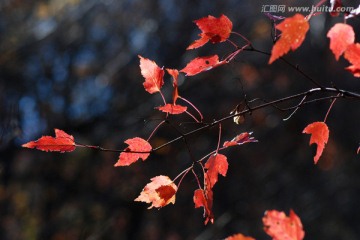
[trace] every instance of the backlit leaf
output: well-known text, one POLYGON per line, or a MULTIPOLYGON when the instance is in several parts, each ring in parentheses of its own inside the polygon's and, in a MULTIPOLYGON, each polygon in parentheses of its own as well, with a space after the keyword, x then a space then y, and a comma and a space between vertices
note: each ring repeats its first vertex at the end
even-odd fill
POLYGON ((47 151, 70 152, 75 150, 76 147, 73 136, 68 134, 61 130, 57 129, 55 129, 55 137, 48 136, 44 136, 35 141, 32 141, 22 145, 22 147, 31 148, 35 148, 39 150, 46 151, 47 151))
POLYGON ((219 154, 214 154, 210 156, 205 165, 206 172, 206 176, 208 179, 208 183, 210 183, 208 187, 213 188, 213 187, 218 180, 218 174, 220 174, 225 177, 228 169, 228 165, 227 158, 225 155, 219 154))
POLYGON ((342 23, 337 23, 331 28, 327 34, 327 37, 331 38, 330 39, 330 48, 334 54, 337 61, 339 58, 345 51, 349 45, 354 43, 355 39, 355 34, 353 29, 350 25, 342 23))
POLYGON ((203 33, 199 34, 200 38, 194 42, 189 46, 188 46, 187 50, 192 49, 194 49, 202 46, 208 42, 209 41, 212 43, 217 43, 222 42, 229 38, 230 34, 232 30, 232 23, 227 16, 223 15, 222 15, 218 18, 217 18, 210 15, 207 17, 205 17, 194 21, 199 28, 202 32, 203 33))
POLYGON ((143 57, 139 55, 140 61, 140 67, 142 76, 145 78, 145 82, 143 84, 145 90, 151 94, 158 92, 159 92, 164 83, 163 77, 164 75, 164 70, 158 66, 155 62, 143 57))
POLYGON ((301 221, 299 217, 295 214, 293 210, 290 210, 289 218, 284 212, 280 212, 276 210, 267 210, 262 220, 264 227, 264 231, 275 240, 302 240, 305 235, 301 221))
POLYGON ((186 111, 187 109, 187 107, 185 106, 170 104, 166 104, 166 105, 159 107, 157 107, 157 109, 163 112, 171 114, 180 114, 186 111))
POLYGON ((177 191, 177 187, 170 178, 166 176, 161 175, 155 177, 151 179, 151 182, 146 185, 140 194, 135 200, 135 201, 139 201, 148 203, 152 203, 149 209, 154 207, 159 208, 163 207, 171 203, 174 204, 175 202, 175 195, 177 191))
POLYGON ((355 77, 360 77, 360 43, 356 43, 348 46, 344 54, 344 58, 348 60, 352 65, 345 69, 353 73, 355 77))
POLYGON ((296 14, 292 17, 287 18, 275 27, 282 32, 280 38, 274 45, 272 49, 271 56, 269 60, 269 65, 273 62, 290 51, 290 49, 293 51, 297 49, 303 42, 306 34, 309 29, 309 23, 302 14, 296 14))
POLYGON ((173 89, 174 87, 173 94, 173 103, 175 106, 175 103, 178 97, 179 97, 178 90, 178 79, 179 71, 176 69, 166 69, 168 73, 172 76, 173 80, 173 89))
POLYGON ((194 59, 187 64, 185 68, 181 69, 180 72, 182 72, 186 73, 186 76, 192 76, 198 74, 202 72, 207 71, 216 67, 223 65, 227 63, 226 61, 219 61, 219 59, 218 55, 211 55, 213 56, 202 57, 198 57, 194 59))
POLYGON ((125 150, 124 152, 120 153, 119 158, 116 164, 115 163, 115 167, 120 166, 127 166, 135 162, 141 158, 144 161, 148 158, 152 149, 152 146, 145 140, 141 138, 137 137, 131 139, 129 139, 124 142, 129 145, 125 150))
POLYGON ((338 16, 340 12, 339 11, 339 10, 342 6, 341 0, 330 0, 330 15, 334 17, 338 16))
POLYGON ((226 238, 225 240, 255 240, 255 239, 251 237, 245 236, 242 234, 238 233, 238 234, 233 235, 226 238))
POLYGON ((206 225, 209 221, 212 223, 214 222, 214 216, 212 211, 213 199, 213 193, 211 189, 208 189, 204 191, 203 189, 197 189, 196 191, 195 189, 193 200, 195 204, 195 208, 203 207, 204 208, 204 212, 203 217, 204 215, 205 220, 204 224, 206 225))
POLYGON ((240 145, 251 142, 259 142, 253 137, 251 137, 252 132, 245 132, 238 135, 230 141, 225 141, 223 145, 225 147, 235 146, 240 145))
POLYGON ((329 137, 329 130, 325 122, 314 122, 310 124, 303 130, 303 133, 310 134, 311 134, 310 143, 309 142, 310 145, 314 143, 318 144, 317 145, 317 149, 315 157, 314 155, 314 160, 315 164, 317 163, 320 157, 321 156, 329 137))

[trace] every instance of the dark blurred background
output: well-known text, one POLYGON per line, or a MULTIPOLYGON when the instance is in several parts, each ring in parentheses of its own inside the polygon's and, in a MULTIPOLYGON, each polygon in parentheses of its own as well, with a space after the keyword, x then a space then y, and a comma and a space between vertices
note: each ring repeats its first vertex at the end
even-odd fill
MULTIPOLYGON (((59 128, 73 135, 77 142, 118 149, 124 149, 123 140, 136 136, 147 138, 154 127, 164 115, 152 109, 162 103, 159 95, 150 95, 143 89, 139 66, 138 54, 156 61, 159 66, 182 69, 190 59, 200 55, 219 54, 222 58, 233 49, 229 44, 208 45, 198 50, 185 51, 186 47, 197 38, 198 29, 192 21, 208 15, 219 16, 223 13, 232 19, 234 30, 244 35, 258 48, 268 52, 272 50, 271 22, 261 11, 263 4, 284 4, 288 6, 312 6, 312 1, 275 1, 225 0, 219 1, 197 0, 165 0, 151 1, 129 0, 49 0, 45 1, 1 0, 0 5, 0 239, 92 239, 220 239, 238 232, 260 239, 269 239, 263 231, 261 219, 266 209, 286 210, 293 209, 302 219, 307 239, 337 239, 355 240, 360 238, 360 162, 356 150, 360 141, 359 102, 338 100, 329 114, 330 140, 317 166, 313 164, 314 146, 308 147, 309 136, 301 133, 304 127, 312 121, 322 121, 331 103, 321 102, 301 108, 289 121, 283 121, 290 113, 280 112, 274 108, 261 109, 246 117, 244 125, 236 125, 230 121, 223 124, 223 140, 227 140, 244 131, 254 131, 253 136, 260 142, 226 150, 230 168, 226 178, 221 177, 214 191, 215 224, 203 225, 202 209, 194 209, 193 194, 198 184, 191 174, 184 179, 177 195, 176 204, 164 208, 147 210, 148 205, 133 201, 152 177, 162 174, 173 178, 191 164, 192 158, 198 159, 216 148, 218 128, 188 138, 192 157, 182 141, 158 151, 145 162, 139 162, 125 168, 114 168, 118 154, 82 149, 67 154, 49 153, 21 148, 21 144, 45 135, 54 135, 54 128, 59 128)), ((283 97, 315 87, 310 82, 281 61, 268 65, 268 56, 244 51, 230 64, 190 78, 180 77, 180 94, 194 103, 203 113, 206 121, 212 121, 228 114, 246 95, 248 99, 259 98, 269 100, 283 97)), ((332 18, 326 13, 310 19, 311 28, 303 45, 295 52, 288 54, 287 59, 300 67, 306 73, 323 84, 360 92, 360 80, 343 70, 348 64, 342 58, 338 63, 330 51, 326 33, 335 22, 343 22, 342 18, 332 18)), ((158 146, 179 135, 169 126, 165 124, 151 140, 152 146, 158 146)), ((172 90, 170 76, 165 78, 164 94, 170 99, 172 90)), ((171 123, 189 122, 189 118, 170 118, 171 123)), ((181 131, 194 129, 195 124, 182 124, 181 131)), ((359 19, 352 19, 348 22, 359 30, 359 19)), ((344 5, 356 7, 360 4, 355 1, 344 1, 344 5)), ((277 15, 291 16, 295 13, 284 12, 277 15)), ((241 39, 234 37, 234 41, 241 43, 241 39)), ((298 102, 281 105, 285 107, 298 102)))

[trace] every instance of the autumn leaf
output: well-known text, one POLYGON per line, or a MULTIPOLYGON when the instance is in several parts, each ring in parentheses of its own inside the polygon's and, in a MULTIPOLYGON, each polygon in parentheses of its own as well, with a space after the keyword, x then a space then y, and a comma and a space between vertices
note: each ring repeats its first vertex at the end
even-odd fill
POLYGON ((336 60, 339 60, 339 58, 345 51, 349 45, 354 43, 355 39, 355 34, 353 29, 350 25, 342 23, 337 23, 331 28, 327 34, 327 37, 330 38, 330 48, 335 56, 336 60))
POLYGON ((262 220, 264 225, 264 231, 275 240, 302 240, 305 234, 303 228, 300 218, 297 216, 293 210, 290 210, 289 218, 284 212, 280 212, 276 210, 270 210, 265 212, 265 214, 262 220))
POLYGON ((120 153, 119 158, 116 164, 114 165, 115 167, 120 166, 127 166, 135 162, 141 158, 144 161, 148 158, 152 149, 152 146, 145 140, 141 138, 137 137, 131 139, 129 139, 124 142, 129 145, 124 151, 124 152, 120 153))
POLYGON ((280 38, 273 46, 269 63, 270 64, 282 56, 290 51, 290 49, 293 51, 297 49, 303 43, 306 34, 309 29, 309 23, 302 14, 296 14, 292 17, 287 18, 275 27, 282 32, 280 38))
POLYGON ((179 97, 178 90, 178 79, 179 71, 176 69, 166 69, 168 73, 172 76, 173 80, 173 89, 174 87, 173 94, 173 103, 175 106, 175 103, 178 97, 179 97))
POLYGON ((350 72, 356 77, 360 77, 360 68, 358 68, 353 65, 350 66, 345 68, 346 70, 350 72))
POLYGON ((340 12, 337 10, 340 9, 342 6, 341 0, 330 0, 330 15, 334 17, 338 16, 340 12))
POLYGON ((197 189, 196 191, 195 189, 193 200, 195 204, 195 208, 203 207, 204 208, 204 212, 203 217, 204 215, 205 220, 204 224, 206 225, 209 221, 212 223, 214 222, 214 216, 212 211, 213 199, 213 193, 211 189, 208 189, 204 191, 203 189, 197 189))
POLYGON ((157 109, 163 112, 171 114, 180 114, 186 111, 187 109, 187 107, 185 106, 170 104, 166 104, 166 105, 159 107, 157 107, 157 109))
POLYGON ((202 72, 207 71, 219 66, 223 65, 227 63, 226 61, 219 61, 219 59, 218 55, 211 55, 213 56, 199 57, 198 57, 189 62, 186 66, 186 67, 179 71, 186 73, 186 76, 193 76, 202 72))
POLYGON ((345 52, 344 56, 352 65, 345 69, 353 73, 355 77, 360 77, 360 43, 356 43, 348 46, 345 52))
POLYGON ((209 158, 204 166, 207 171, 206 172, 206 176, 208 179, 209 186, 206 187, 212 188, 218 180, 218 174, 220 174, 225 177, 228 169, 228 165, 227 158, 225 155, 219 154, 214 154, 209 157, 209 158))
POLYGON ((199 34, 200 38, 192 43, 190 46, 188 46, 187 50, 192 49, 198 48, 204 45, 209 41, 212 43, 216 43, 223 42, 227 39, 228 39, 232 30, 232 23, 227 16, 223 15, 222 15, 218 18, 217 18, 210 15, 207 17, 205 17, 194 21, 199 28, 202 32, 203 33, 199 34))
POLYGON ((243 132, 235 137, 230 141, 225 141, 223 145, 223 147, 227 147, 240 145, 251 142, 259 142, 253 137, 251 137, 252 132, 243 132))
POLYGON ((255 240, 255 239, 251 237, 245 236, 242 234, 238 233, 238 234, 233 235, 226 238, 225 240, 255 240))
POLYGON ((61 130, 57 129, 55 129, 55 137, 47 136, 43 136, 37 140, 36 141, 32 141, 22 145, 22 147, 31 148, 35 148, 42 151, 49 151, 68 152, 74 151, 76 147, 73 136, 68 134, 61 130))
POLYGON ((160 175, 153 178, 151 178, 151 182, 146 185, 140 194, 134 201, 139 201, 149 203, 151 203, 150 209, 154 207, 159 208, 163 207, 171 203, 174 204, 175 202, 175 195, 177 191, 177 187, 169 177, 167 176, 160 175))
POLYGON ((315 157, 314 155, 314 160, 315 164, 317 163, 320 157, 321 156, 329 137, 329 130, 325 122, 314 122, 310 124, 303 130, 303 133, 310 134, 311 134, 310 143, 309 142, 310 145, 314 143, 318 144, 317 145, 317 149, 315 157))
POLYGON ((145 78, 145 82, 143 84, 145 90, 151 94, 158 92, 159 92, 164 83, 163 77, 164 75, 164 70, 158 66, 155 62, 143 57, 139 55, 140 61, 140 67, 142 76, 145 78))

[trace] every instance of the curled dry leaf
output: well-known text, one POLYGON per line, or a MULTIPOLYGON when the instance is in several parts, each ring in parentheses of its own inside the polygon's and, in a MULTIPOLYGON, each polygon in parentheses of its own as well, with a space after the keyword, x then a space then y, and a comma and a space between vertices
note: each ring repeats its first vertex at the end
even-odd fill
POLYGON ((175 105, 175 103, 178 97, 179 97, 178 90, 178 79, 179 71, 176 69, 166 69, 168 73, 172 76, 173 80, 173 89, 174 87, 173 94, 173 105, 175 105))
POLYGON ((159 208, 163 207, 171 203, 174 204, 175 202, 175 195, 177 191, 177 187, 169 177, 167 176, 160 175, 155 177, 151 179, 151 182, 146 185, 140 194, 135 200, 135 201, 139 201, 148 203, 152 203, 149 209, 154 207, 159 208))
POLYGON ((331 28, 327 34, 327 37, 331 38, 330 39, 330 48, 333 53, 335 56, 336 60, 339 60, 339 58, 345 51, 349 45, 354 43, 355 39, 355 34, 353 29, 350 25, 342 23, 337 23, 331 28))
POLYGON ((137 137, 131 139, 129 139, 124 142, 129 145, 124 151, 124 152, 120 153, 119 158, 116 164, 115 163, 115 167, 120 166, 127 166, 135 162, 141 158, 144 161, 148 158, 152 149, 152 146, 145 140, 141 138, 137 137))
POLYGON ((36 141, 32 141, 22 145, 22 147, 31 148, 35 148, 42 151, 49 151, 68 152, 75 151, 76 145, 74 141, 74 137, 59 129, 55 129, 55 137, 47 136, 43 136, 37 140, 36 141))
POLYGON ((142 76, 145 78, 145 82, 143 84, 145 90, 151 94, 158 92, 159 92, 164 83, 163 77, 164 75, 164 70, 157 65, 154 61, 150 60, 139 55, 140 61, 140 67, 142 76))
POLYGON ((303 130, 303 133, 310 134, 311 134, 310 143, 309 142, 310 145, 314 143, 318 144, 317 145, 317 149, 315 157, 314 155, 314 160, 315 164, 317 163, 320 157, 321 156, 329 137, 329 130, 325 122, 314 122, 310 124, 303 130))

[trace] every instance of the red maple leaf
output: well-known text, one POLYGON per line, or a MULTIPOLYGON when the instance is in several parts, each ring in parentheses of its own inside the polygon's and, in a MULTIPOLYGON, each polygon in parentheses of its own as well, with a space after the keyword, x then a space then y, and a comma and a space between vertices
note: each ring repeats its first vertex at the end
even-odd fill
POLYGON ((205 169, 207 169, 206 174, 207 179, 208 177, 208 186, 209 188, 213 188, 213 187, 218 180, 218 174, 220 174, 225 177, 228 169, 228 165, 227 158, 225 155, 219 154, 214 154, 210 156, 205 165, 205 169))
POLYGON ((310 145, 314 143, 318 144, 317 145, 317 149, 315 157, 314 155, 314 160, 315 164, 317 163, 320 157, 321 156, 329 137, 329 131, 328 127, 325 122, 314 122, 310 124, 303 130, 303 133, 310 134, 311 134, 310 143, 309 142, 310 145))
POLYGON ((355 34, 353 29, 350 25, 342 23, 337 23, 331 28, 327 34, 327 37, 331 38, 330 39, 330 48, 335 56, 336 60, 340 59, 339 58, 345 51, 349 45, 354 43, 355 39, 355 34))
POLYGON ((290 51, 290 49, 293 51, 297 49, 301 45, 305 38, 306 33, 309 29, 309 23, 302 14, 296 14, 292 17, 287 18, 275 27, 282 32, 280 38, 274 45, 272 49, 271 56, 269 60, 269 65, 273 62, 290 51))
POLYGON ((197 189, 196 191, 195 189, 193 200, 195 204, 195 208, 203 207, 204 209, 204 216, 205 220, 204 224, 206 225, 209 221, 212 223, 214 222, 214 215, 212 211, 213 199, 213 193, 211 189, 207 189, 205 190, 201 189, 197 189))
POLYGON ((140 194, 135 200, 135 201, 139 201, 148 203, 152 203, 149 209, 154 207, 159 208, 163 207, 171 203, 174 204, 175 202, 175 195, 177 191, 177 187, 170 178, 166 176, 161 175, 153 178, 151 178, 151 182, 146 185, 140 194))
POLYGON ((252 132, 245 132, 238 135, 230 141, 225 141, 223 145, 225 147, 235 146, 240 145, 251 142, 259 142, 253 137, 251 137, 252 132))
POLYGON ((355 77, 360 77, 360 68, 355 67, 357 66, 352 65, 351 66, 344 68, 348 71, 351 72, 354 76, 355 77))
POLYGON ((274 210, 267 210, 262 220, 264 225, 264 231, 275 240, 302 240, 305 234, 303 228, 300 218, 295 214, 293 210, 290 210, 289 218, 285 213, 274 210))
POLYGON ((175 106, 175 103, 178 97, 179 97, 178 90, 178 79, 179 71, 176 69, 166 69, 168 73, 172 76, 173 80, 173 89, 174 87, 173 94, 173 103, 175 106))
POLYGON ((355 77, 360 77, 360 43, 356 43, 348 46, 345 52, 344 56, 352 65, 345 69, 353 73, 355 77))
POLYGON ((187 50, 192 49, 194 49, 200 47, 204 45, 209 41, 212 43, 216 43, 223 42, 227 39, 228 39, 232 30, 232 23, 227 16, 223 15, 222 15, 218 18, 217 18, 210 15, 207 17, 205 17, 194 21, 199 28, 202 32, 203 33, 199 34, 200 38, 188 46, 187 50))
POLYGON ((233 235, 226 238, 225 240, 255 240, 255 239, 251 237, 245 236, 243 234, 239 233, 234 235, 233 235))
POLYGON ((223 65, 227 63, 226 61, 219 61, 219 59, 218 55, 211 55, 213 56, 199 57, 198 57, 194 59, 187 64, 185 68, 184 68, 179 71, 182 72, 186 73, 186 76, 193 76, 202 72, 207 71, 216 67, 223 65))
POLYGON ((139 55, 140 61, 140 67, 142 76, 145 78, 145 82, 143 84, 145 90, 151 94, 158 92, 159 92, 164 83, 163 77, 164 75, 164 70, 158 66, 155 62, 143 57, 139 55))
POLYGON ((70 152, 75 150, 76 146, 73 136, 68 134, 61 130, 57 129, 55 129, 55 137, 47 136, 43 136, 37 140, 36 141, 32 141, 22 145, 22 147, 31 148, 35 148, 42 151, 51 151, 66 152, 70 152))
POLYGON ((120 166, 127 166, 135 162, 141 158, 144 161, 148 158, 152 149, 152 146, 145 140, 141 138, 137 137, 131 139, 129 139, 124 142, 129 145, 125 150, 124 152, 120 153, 119 158, 116 164, 114 165, 115 167, 120 166))
POLYGON ((159 107, 157 107, 157 109, 163 112, 171 114, 180 114, 186 111, 188 107, 179 105, 171 104, 166 104, 166 105, 159 107))

